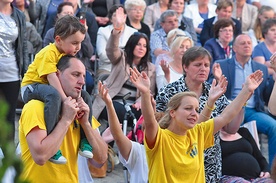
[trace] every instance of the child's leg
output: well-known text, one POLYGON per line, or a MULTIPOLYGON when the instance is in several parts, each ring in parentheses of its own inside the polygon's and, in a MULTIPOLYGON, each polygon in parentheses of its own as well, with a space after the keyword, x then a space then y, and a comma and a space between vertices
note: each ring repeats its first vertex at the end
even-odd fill
MULTIPOLYGON (((81 126, 80 128, 80 136, 81 140, 80 147, 80 154, 85 157, 89 158, 93 158, 92 147, 89 143, 81 126)), ((92 99, 88 92, 84 90, 81 91, 81 96, 86 104, 88 105, 90 110, 89 117, 89 122, 91 125, 92 127, 92 99)))
POLYGON ((46 125, 47 130, 47 134, 49 134, 52 132, 58 121, 61 108, 61 98, 57 90, 53 87, 51 85, 43 84, 36 83, 28 86, 23 95, 23 101, 26 103, 31 100, 34 99, 42 101, 45 104, 44 109, 44 117, 46 125))
MULTIPOLYGON (((55 88, 50 85, 45 84, 35 83, 36 84, 28 85, 22 96, 24 102, 26 103, 31 100, 34 99, 44 102, 44 120, 46 125, 47 133, 48 134, 50 134, 53 130, 58 122, 59 116, 61 109, 61 98, 58 92, 55 88)), ((62 156, 61 150, 58 150, 58 152, 48 160, 50 161, 57 164, 64 164, 67 162, 66 158, 62 156)))
POLYGON ((92 98, 87 91, 83 90, 81 92, 81 96, 86 104, 88 105, 90 110, 89 117, 89 122, 91 125, 92 127, 92 98))

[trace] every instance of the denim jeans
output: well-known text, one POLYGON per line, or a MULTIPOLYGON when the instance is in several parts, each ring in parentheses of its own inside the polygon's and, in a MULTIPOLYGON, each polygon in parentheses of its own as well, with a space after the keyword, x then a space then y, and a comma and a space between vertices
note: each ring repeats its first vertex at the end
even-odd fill
POLYGON ((276 154, 276 121, 274 118, 267 114, 263 112, 259 112, 254 109, 255 108, 250 108, 246 107, 245 109, 245 113, 244 122, 248 122, 254 120, 256 120, 257 129, 259 133, 262 133, 267 135, 268 137, 268 141, 269 159, 269 164, 271 167, 273 159, 276 154))
POLYGON ((35 84, 28 85, 26 89, 22 95, 22 100, 23 98, 24 103, 26 103, 33 99, 39 100, 43 102, 44 102, 44 118, 46 125, 47 130, 47 134, 49 134, 52 132, 58 121, 61 109, 61 98, 59 92, 52 86, 47 84, 33 83, 35 84))
MULTIPOLYGON (((45 103, 44 108, 44 118, 46 125, 47 130, 47 134, 51 133, 58 122, 59 121, 59 117, 61 110, 61 106, 62 104, 60 95, 56 89, 52 86, 51 85, 35 83, 36 84, 31 84, 31 87, 27 87, 27 88, 22 96, 23 96, 23 101, 26 103, 31 100, 34 99, 39 100, 45 103)), ((90 95, 86 91, 82 90, 81 95, 83 99, 88 105, 90 109, 89 119, 90 125, 92 121, 92 99, 90 95)), ((85 138, 85 135, 82 128, 80 128, 81 138, 81 139, 85 138)))

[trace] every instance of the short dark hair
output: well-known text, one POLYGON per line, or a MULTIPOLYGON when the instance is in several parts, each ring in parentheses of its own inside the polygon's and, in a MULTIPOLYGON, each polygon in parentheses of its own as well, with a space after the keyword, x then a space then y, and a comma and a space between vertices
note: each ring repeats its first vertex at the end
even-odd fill
POLYGON ((70 36, 74 34, 79 31, 84 34, 86 33, 86 29, 84 25, 81 23, 77 17, 69 15, 66 15, 58 19, 55 25, 54 37, 59 36, 62 38, 60 39, 65 39, 70 36))
POLYGON ((232 7, 232 11, 233 9, 233 4, 232 0, 219 0, 217 4, 217 6, 216 10, 219 10, 224 9, 228 7, 232 7))
POLYGON ((217 21, 214 25, 214 37, 216 38, 220 37, 219 36, 220 29, 227 27, 232 26, 234 32, 235 27, 234 24, 235 23, 231 20, 233 19, 229 19, 224 18, 217 20, 217 21))
POLYGON ((269 32, 267 31, 272 27, 276 25, 276 19, 268 19, 268 21, 267 19, 262 27, 262 34, 265 39, 265 35, 269 32))
POLYGON ((61 13, 63 9, 64 6, 72 6, 74 8, 73 4, 70 2, 63 2, 60 4, 59 5, 57 9, 57 14, 61 13))
POLYGON ((173 10, 169 10, 171 9, 165 11, 161 14, 160 18, 160 22, 163 23, 166 21, 167 17, 171 17, 175 16, 178 17, 177 13, 173 10))
POLYGON ((182 58, 182 66, 184 66, 188 67, 190 64, 191 63, 198 59, 205 58, 207 56, 211 64, 212 58, 212 57, 208 51, 209 50, 207 50, 203 47, 198 46, 194 46, 194 47, 189 48, 184 54, 182 58))
POLYGON ((57 66, 56 64, 58 70, 63 71, 68 68, 70 67, 70 61, 72 58, 76 58, 75 56, 69 55, 66 55, 62 56, 57 64, 57 66))
POLYGON ((107 17, 108 15, 108 17, 110 21, 113 15, 115 11, 116 13, 116 11, 119 7, 123 8, 124 12, 124 14, 127 14, 125 8, 122 4, 117 4, 113 5, 109 10, 108 13, 107 17))

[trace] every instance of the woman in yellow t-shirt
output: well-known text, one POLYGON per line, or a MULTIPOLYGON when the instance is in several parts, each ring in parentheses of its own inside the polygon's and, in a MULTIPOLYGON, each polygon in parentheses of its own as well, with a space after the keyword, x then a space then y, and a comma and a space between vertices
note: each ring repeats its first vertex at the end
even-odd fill
MULTIPOLYGON (((214 141, 213 135, 224 126, 229 123, 239 112, 247 100, 262 81, 262 72, 258 70, 248 77, 241 92, 231 104, 227 106, 221 115, 213 119, 209 120, 211 111, 215 108, 214 103, 208 103, 200 115, 198 113, 199 103, 197 94, 193 92, 185 92, 179 93, 172 97, 168 104, 164 117, 160 120, 159 124, 156 122, 150 100, 151 95, 149 89, 150 81, 145 72, 138 72, 137 69, 131 69, 131 80, 141 93, 141 107, 144 118, 145 136, 144 142, 145 146, 149 170, 149 182, 175 182, 205 182, 204 167, 203 163, 204 159, 203 150, 213 145, 214 141), (197 124, 200 118, 208 121, 203 123, 197 124)), ((225 92, 227 85, 226 77, 222 77, 220 82, 220 88, 215 92, 221 93, 225 92)), ((191 49, 188 49, 183 56, 190 53, 191 49)), ((217 85, 214 79, 212 86, 217 85)))

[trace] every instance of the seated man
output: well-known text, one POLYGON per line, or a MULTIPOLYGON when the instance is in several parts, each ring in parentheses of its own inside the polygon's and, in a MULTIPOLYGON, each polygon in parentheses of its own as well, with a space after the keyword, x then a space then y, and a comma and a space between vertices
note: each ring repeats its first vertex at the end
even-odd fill
POLYGON ((230 0, 220 0, 217 5, 216 12, 217 14, 218 15, 211 18, 204 20, 203 24, 203 28, 201 33, 200 36, 200 41, 203 47, 207 40, 214 37, 214 28, 213 28, 216 21, 223 18, 230 19, 234 22, 235 27, 234 29, 233 36, 235 37, 241 33, 242 33, 241 28, 241 24, 237 19, 231 18, 231 16, 233 9, 233 2, 230 0))
POLYGON ((151 34, 150 44, 150 48, 151 52, 152 63, 155 63, 156 59, 159 54, 165 54, 163 53, 169 54, 169 47, 166 40, 167 35, 169 32, 169 31, 178 27, 178 17, 177 13, 173 10, 167 10, 161 14, 160 20, 161 28, 155 31, 151 34))
MULTIPOLYGON (((252 42, 249 36, 244 34, 240 34, 235 40, 233 44, 233 50, 236 52, 235 57, 229 59, 217 61, 221 67, 222 73, 228 78, 228 83, 227 90, 225 94, 228 99, 233 100, 241 90, 246 77, 252 73, 257 70, 261 70, 263 73, 263 81, 253 94, 245 105, 245 109, 244 122, 256 120, 256 123, 258 132, 266 134, 268 137, 269 161, 270 167, 274 157, 276 153, 276 120, 267 114, 265 112, 265 104, 267 96, 270 96, 271 90, 268 86, 269 77, 267 67, 264 65, 256 62, 251 59, 252 49, 252 42)), ((215 74, 214 70, 217 70, 213 66, 213 72, 218 79, 220 76, 215 74)))
POLYGON ((65 56, 67 59, 61 59, 57 66, 58 69, 57 76, 67 97, 63 103, 62 110, 59 121, 53 131, 47 136, 46 127, 44 120, 44 103, 37 100, 31 100, 24 106, 19 123, 19 138, 24 168, 21 179, 33 182, 78 182, 78 153, 80 138, 80 126, 82 127, 89 143, 93 146, 93 161, 97 164, 103 164, 107 158, 107 146, 96 129, 92 129, 88 120, 89 114, 89 108, 88 106, 79 95, 82 87, 84 85, 85 71, 85 67, 81 61, 74 57, 65 56), (56 153, 58 149, 61 149, 63 153, 68 159, 68 163, 63 165, 58 165, 50 162, 47 160, 56 153), (43 173, 43 178, 41 177, 41 173, 43 173))

